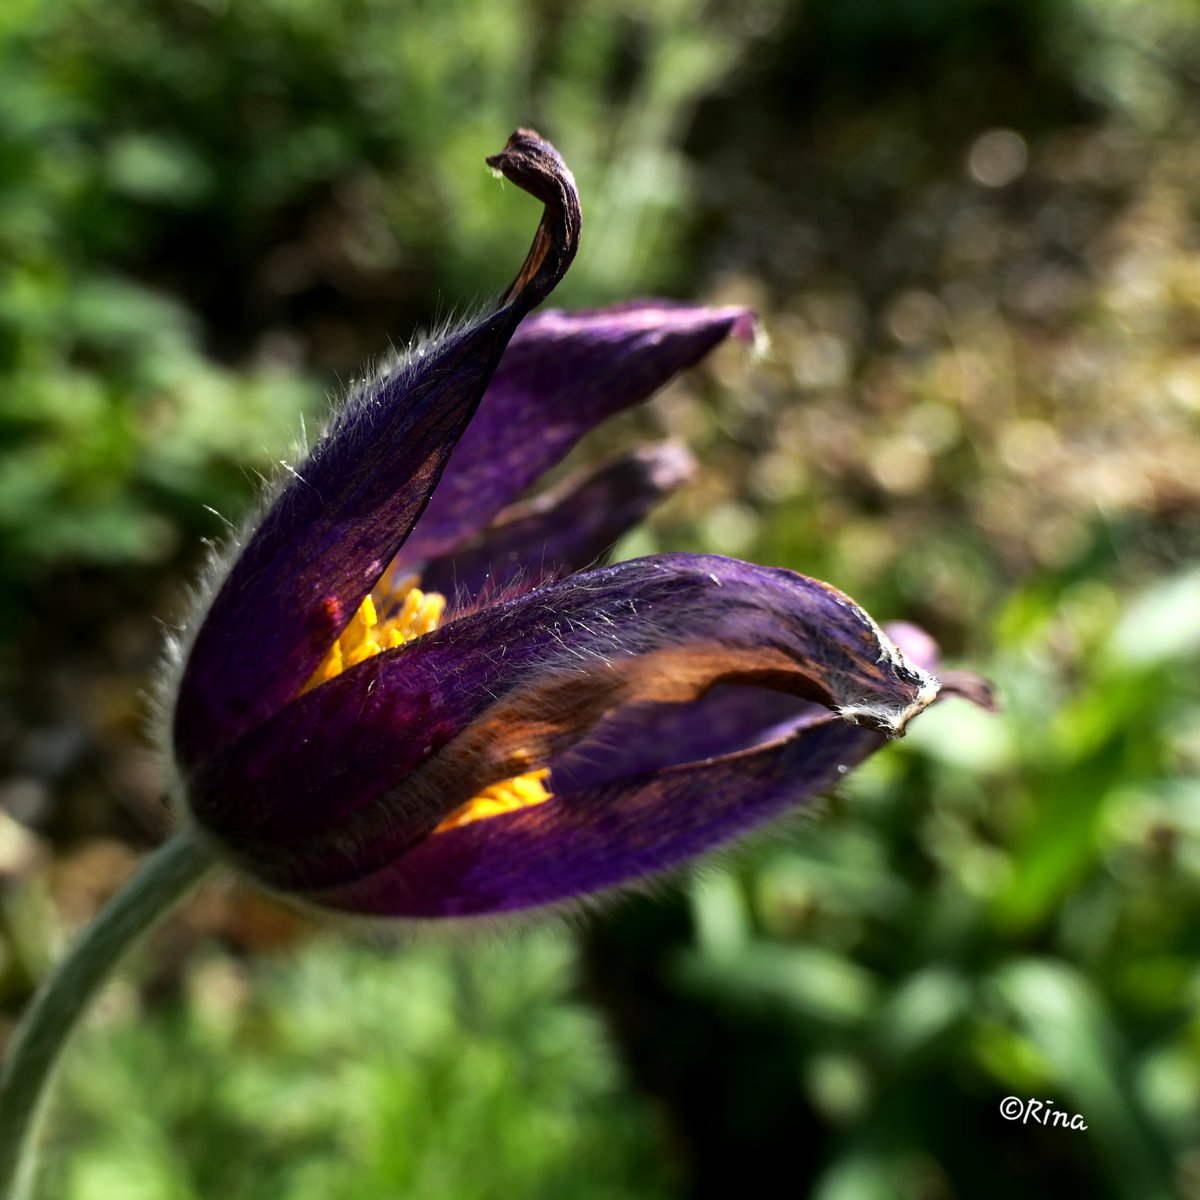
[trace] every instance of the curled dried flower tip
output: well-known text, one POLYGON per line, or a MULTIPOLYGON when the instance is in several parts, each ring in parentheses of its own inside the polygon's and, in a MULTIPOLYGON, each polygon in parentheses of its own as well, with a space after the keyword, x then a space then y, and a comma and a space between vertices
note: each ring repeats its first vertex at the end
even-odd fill
POLYGON ((502 151, 487 158, 487 164, 544 204, 544 213, 525 263, 503 298, 504 305, 517 302, 527 311, 540 304, 566 272, 577 253, 582 225, 582 215, 575 178, 555 148, 535 131, 523 128, 515 131, 502 151))

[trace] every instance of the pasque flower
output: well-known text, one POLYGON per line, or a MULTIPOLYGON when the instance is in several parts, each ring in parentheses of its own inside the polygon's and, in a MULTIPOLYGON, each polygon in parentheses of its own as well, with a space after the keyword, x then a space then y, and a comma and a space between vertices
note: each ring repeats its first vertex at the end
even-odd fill
POLYGON ((187 818, 88 927, 30 1004, 0 1072, 0 1200, 22 1197, 32 1174, 41 1101, 68 1036, 122 951, 225 860, 280 894, 326 910, 400 917, 468 916, 547 906, 659 872, 752 828, 830 785, 944 692, 957 689, 986 704, 986 690, 971 678, 936 678, 933 647, 911 626, 886 634, 849 597, 810 577, 715 556, 672 554, 595 567, 615 538, 688 473, 688 455, 673 445, 644 447, 529 502, 520 496, 594 425, 647 396, 729 336, 749 336, 749 313, 643 301, 599 312, 533 314, 574 259, 582 221, 574 180, 554 148, 523 129, 488 163, 545 206, 524 267, 496 308, 414 351, 355 390, 213 579, 207 602, 175 648, 163 740, 187 818))
POLYGON ((863 610, 831 586, 794 573, 709 555, 670 554, 594 567, 606 547, 688 471, 687 454, 671 445, 641 449, 531 503, 517 499, 591 427, 651 393, 726 338, 750 333, 749 313, 645 301, 601 311, 531 315, 563 275, 576 252, 582 220, 573 177, 552 145, 523 129, 488 163, 545 206, 526 262, 497 309, 421 347, 355 390, 239 547, 180 657, 169 735, 190 818, 214 846, 268 888, 312 905, 359 914, 430 917, 492 913, 556 903, 662 870, 749 829, 830 785, 935 699, 940 682, 904 655, 863 610))

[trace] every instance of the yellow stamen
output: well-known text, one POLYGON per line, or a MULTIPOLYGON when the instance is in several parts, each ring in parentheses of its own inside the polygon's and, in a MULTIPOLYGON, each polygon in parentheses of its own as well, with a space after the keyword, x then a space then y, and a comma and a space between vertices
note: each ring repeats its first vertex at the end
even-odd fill
POLYGON ((549 777, 549 769, 541 768, 492 785, 448 815, 435 829, 435 833, 444 832, 473 822, 546 802, 553 797, 542 782, 549 777))
MULTIPOLYGON (((406 583, 403 598, 395 615, 381 622, 378 617, 375 600, 369 594, 331 647, 303 690, 307 691, 386 649, 392 649, 431 632, 438 627, 445 609, 446 598, 437 592, 426 593, 406 583)), ((380 607, 387 608, 387 598, 381 598, 380 607)))
MULTIPOLYGON (((369 594, 336 640, 304 688, 306 692, 385 650, 403 645, 437 629, 444 614, 446 599, 441 593, 420 591, 413 579, 406 579, 391 593, 381 594, 378 603, 381 609, 397 608, 394 615, 380 622, 374 598, 369 594)), ((448 815, 433 832, 441 832, 504 813, 543 803, 552 797, 544 785, 550 771, 542 767, 492 785, 448 815)))
POLYGON ((389 623, 389 636, 392 647, 434 631, 438 627, 444 612, 446 601, 444 596, 435 592, 425 593, 413 585, 406 593, 399 612, 389 623))

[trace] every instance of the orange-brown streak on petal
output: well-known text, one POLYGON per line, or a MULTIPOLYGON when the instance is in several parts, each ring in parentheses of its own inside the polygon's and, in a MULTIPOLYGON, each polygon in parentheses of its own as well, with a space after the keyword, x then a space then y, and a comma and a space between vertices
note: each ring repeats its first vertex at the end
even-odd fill
MULTIPOLYGON (((684 702, 697 699, 716 683, 733 681, 773 686, 829 705, 833 699, 814 678, 803 674, 783 652, 768 648, 748 650, 692 646, 665 650, 614 662, 608 670, 558 674, 532 688, 523 688, 482 712, 479 718, 384 797, 357 812, 321 842, 323 857, 341 858, 348 864, 362 862, 367 849, 402 827, 411 828, 413 846, 453 812, 494 785, 543 766, 575 744, 606 714, 633 701, 684 702)), ((331 879, 335 871, 327 869, 322 874, 331 879)))
POLYGON ((829 717, 797 731, 794 736, 736 753, 560 795, 538 806, 503 814, 493 822, 471 823, 426 840, 409 854, 346 884, 310 889, 304 899, 334 909, 423 917, 467 916, 553 903, 667 869, 776 817, 806 797, 832 787, 847 766, 855 764, 885 741, 882 734, 829 717))

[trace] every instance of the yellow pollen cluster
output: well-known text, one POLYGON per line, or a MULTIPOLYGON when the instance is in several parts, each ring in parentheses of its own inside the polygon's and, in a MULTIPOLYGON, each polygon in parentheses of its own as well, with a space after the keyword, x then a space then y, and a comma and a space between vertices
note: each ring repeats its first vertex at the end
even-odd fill
POLYGON ((492 785, 447 816, 435 829, 435 834, 480 820, 543 803, 551 798, 551 794, 543 785, 549 774, 549 770, 544 768, 526 773, 492 785))
POLYGON ((372 595, 367 596, 351 620, 336 640, 306 686, 305 691, 335 677, 343 671, 385 650, 395 648, 435 630, 440 622, 445 608, 445 596, 435 592, 426 593, 411 585, 404 593, 398 612, 380 623, 372 595))
MULTIPOLYGON (((379 620, 375 599, 368 594, 351 620, 335 641, 303 690, 308 691, 371 657, 434 631, 441 621, 446 605, 445 597, 437 592, 426 592, 407 581, 388 596, 380 599, 379 606, 387 611, 396 595, 400 597, 398 607, 392 616, 379 620)), ((548 769, 536 769, 492 785, 448 815, 433 832, 441 832, 504 813, 545 802, 552 796, 543 784, 549 775, 548 769)))

